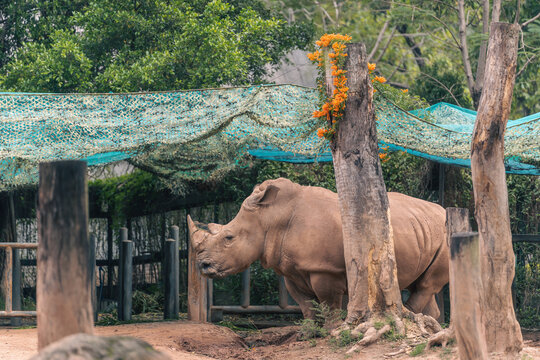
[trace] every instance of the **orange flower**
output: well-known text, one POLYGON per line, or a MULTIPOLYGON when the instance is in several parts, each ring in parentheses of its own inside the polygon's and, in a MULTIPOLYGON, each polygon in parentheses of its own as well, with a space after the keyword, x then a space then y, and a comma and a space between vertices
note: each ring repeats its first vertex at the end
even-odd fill
POLYGON ((404 93, 408 93, 409 90, 407 89, 402 89, 400 90, 404 93))
POLYGON ((326 132, 326 130, 321 128, 320 127, 317 131, 317 134, 319 138, 325 137, 324 136, 324 135, 326 132))
POLYGON ((314 53, 308 53, 307 56, 311 61, 318 61, 320 59, 320 55, 319 51, 315 51, 314 53))
POLYGON ((371 81, 373 82, 377 81, 381 83, 383 83, 387 81, 385 77, 381 76, 377 76, 371 81))
POLYGON ((368 69, 370 72, 375 70, 376 68, 376 64, 374 63, 368 63, 368 69))

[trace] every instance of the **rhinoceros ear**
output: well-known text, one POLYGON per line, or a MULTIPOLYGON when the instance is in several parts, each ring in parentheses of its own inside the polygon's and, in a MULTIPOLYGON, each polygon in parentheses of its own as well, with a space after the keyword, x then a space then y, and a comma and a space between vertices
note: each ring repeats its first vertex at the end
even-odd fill
POLYGON ((246 210, 251 211, 255 210, 261 206, 265 205, 269 205, 273 203, 277 196, 280 190, 279 188, 273 185, 268 185, 266 188, 260 191, 255 191, 244 201, 243 205, 246 210))
POLYGON ((187 215, 188 231, 189 229, 190 240, 192 247, 196 250, 198 249, 209 234, 206 230, 199 227, 195 222, 191 219, 190 215, 187 215))

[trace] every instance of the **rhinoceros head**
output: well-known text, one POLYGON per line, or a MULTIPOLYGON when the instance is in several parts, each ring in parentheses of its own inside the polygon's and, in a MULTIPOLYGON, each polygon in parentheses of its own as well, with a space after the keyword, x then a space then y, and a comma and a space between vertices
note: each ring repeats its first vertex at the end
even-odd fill
POLYGON ((245 199, 237 216, 229 223, 225 225, 211 223, 205 224, 193 221, 188 214, 187 218, 192 249, 196 251, 197 264, 203 275, 213 278, 220 278, 243 271, 249 267, 251 263, 260 258, 264 250, 265 232, 264 226, 262 226, 261 217, 264 217, 263 210, 271 206, 279 191, 278 187, 264 183, 260 186, 256 187, 252 194, 245 199))

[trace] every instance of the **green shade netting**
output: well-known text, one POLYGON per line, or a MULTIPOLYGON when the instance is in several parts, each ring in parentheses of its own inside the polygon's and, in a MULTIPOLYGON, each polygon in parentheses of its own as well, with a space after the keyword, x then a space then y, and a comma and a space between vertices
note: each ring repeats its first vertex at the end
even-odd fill
MULTIPOLYGON (((316 129, 322 124, 311 116, 318 103, 318 94, 315 89, 289 85, 265 85, 259 86, 185 91, 117 94, 52 94, 0 93, 0 190, 36 183, 38 162, 65 159, 85 159, 90 166, 107 164, 119 160, 128 160, 136 165, 162 174, 165 178, 190 179, 204 178, 239 165, 248 152, 257 157, 281 161, 300 162, 331 161, 327 141, 316 137, 316 129)), ((383 145, 444 163, 465 166, 469 166, 470 144, 476 113, 450 104, 440 103, 421 110, 406 112, 388 101, 380 100, 376 104, 378 138, 383 145), (429 121, 422 119, 429 111, 429 121)), ((509 121, 505 139, 505 148, 507 171, 513 173, 539 175, 540 151, 538 137, 540 130, 540 113, 517 120, 509 121)))

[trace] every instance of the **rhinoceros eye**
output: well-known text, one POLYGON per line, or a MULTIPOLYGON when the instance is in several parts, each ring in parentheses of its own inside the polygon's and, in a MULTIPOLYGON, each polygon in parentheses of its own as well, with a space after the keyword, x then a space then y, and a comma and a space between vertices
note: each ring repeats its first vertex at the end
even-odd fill
POLYGON ((228 243, 233 241, 234 237, 233 235, 229 235, 225 236, 225 241, 228 242, 228 243))

